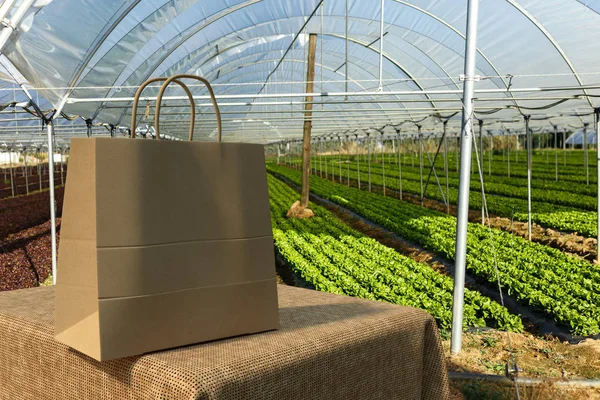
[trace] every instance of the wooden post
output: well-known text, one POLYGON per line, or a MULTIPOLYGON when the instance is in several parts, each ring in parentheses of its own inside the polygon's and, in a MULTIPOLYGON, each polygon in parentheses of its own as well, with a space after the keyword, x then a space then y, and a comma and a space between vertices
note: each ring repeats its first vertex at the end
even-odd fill
MULTIPOLYGON (((302 157, 303 161, 301 201, 300 206, 304 208, 308 207, 309 197, 309 185, 311 138, 312 122, 313 96, 306 96, 304 128, 303 131, 303 152, 302 157)), ((317 34, 311 33, 309 37, 308 59, 307 72, 306 93, 312 93, 314 89, 315 61, 315 57, 317 40, 317 34)))

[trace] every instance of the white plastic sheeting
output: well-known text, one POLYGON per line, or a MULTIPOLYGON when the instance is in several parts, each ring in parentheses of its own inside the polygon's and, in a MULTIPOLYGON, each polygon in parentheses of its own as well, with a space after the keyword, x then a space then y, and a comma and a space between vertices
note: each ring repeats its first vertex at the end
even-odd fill
MULTIPOLYGON (((586 143, 583 129, 578 129, 570 136, 568 138, 565 143, 570 146, 574 145, 581 146, 586 143)), ((588 128, 587 131, 587 144, 589 145, 593 144, 597 144, 597 140, 596 131, 592 129, 588 128)))
MULTIPOLYGON (((129 125, 130 102, 96 102, 76 103, 77 99, 131 97, 139 83, 152 76, 188 73, 203 75, 214 84, 217 95, 275 94, 282 97, 265 99, 219 100, 223 104, 225 140, 269 141, 301 135, 303 100, 284 95, 304 92, 307 33, 318 33, 316 88, 318 92, 341 92, 345 91, 346 25, 346 0, 324 0, 319 10, 320 0, 54 0, 30 16, 25 29, 17 30, 3 51, 22 74, 55 107, 66 101, 65 113, 121 126, 129 125), (300 31, 312 14, 304 32, 300 31)), ((600 89, 523 93, 509 93, 505 89, 594 86, 600 84, 600 33, 600 0, 482 0, 480 8, 477 72, 482 78, 475 89, 495 89, 503 92, 477 95, 476 115, 493 128, 522 126, 522 114, 533 114, 532 126, 566 125, 592 121, 592 108, 600 105, 596 97, 578 97, 545 109, 549 105, 576 95, 600 96, 600 89)), ((387 91, 458 90, 462 85, 466 0, 384 0, 383 95, 350 97, 347 103, 339 104, 345 97, 318 97, 313 130, 318 134, 402 124, 402 132, 413 132, 416 121, 428 130, 441 130, 440 118, 421 119, 429 115, 450 116, 460 110, 460 94, 384 95, 387 91)), ((379 48, 380 0, 349 0, 348 28, 349 92, 376 92, 379 78, 379 48)), ((165 128, 175 135, 186 133, 187 108, 172 100, 165 109, 165 128)), ((215 132, 211 107, 200 107, 197 139, 208 138, 215 132)), ((450 130, 460 126, 460 114, 451 120, 450 130)), ((0 91, 0 103, 14 94, 0 91)), ((193 86, 194 94, 205 94, 203 87, 193 86)), ((157 94, 151 87, 147 95, 157 94)), ((175 88, 169 94, 181 94, 175 88)))

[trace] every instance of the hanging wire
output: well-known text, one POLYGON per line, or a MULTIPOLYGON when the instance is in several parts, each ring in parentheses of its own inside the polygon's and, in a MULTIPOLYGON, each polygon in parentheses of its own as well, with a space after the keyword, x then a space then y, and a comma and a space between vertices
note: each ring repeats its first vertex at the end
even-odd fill
MULTIPOLYGON (((505 307, 504 299, 498 265, 493 231, 491 225, 485 192, 482 166, 480 165, 479 154, 477 146, 477 141, 474 134, 472 135, 472 139, 475 152, 475 157, 477 165, 481 188, 482 198, 484 210, 484 215, 487 220, 487 225, 493 258, 493 262, 500 298, 501 305, 505 307)), ((508 331, 506 333, 507 337, 510 361, 513 369, 512 379, 514 383, 517 400, 520 400, 520 394, 516 378, 518 373, 518 368, 510 335, 508 331)), ((508 363, 506 370, 508 376, 509 368, 508 363)), ((512 217, 511 219, 511 228, 512 226, 512 217)))

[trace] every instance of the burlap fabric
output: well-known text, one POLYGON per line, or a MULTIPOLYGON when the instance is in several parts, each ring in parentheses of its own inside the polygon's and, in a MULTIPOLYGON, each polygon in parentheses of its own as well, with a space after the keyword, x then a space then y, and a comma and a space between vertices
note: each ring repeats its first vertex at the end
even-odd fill
POLYGON ((449 397, 448 382, 444 359, 435 323, 431 316, 420 310, 279 285, 281 330, 218 341, 100 363, 53 340, 54 289, 50 287, 0 293, 0 399, 119 399, 387 399, 445 399, 449 397))

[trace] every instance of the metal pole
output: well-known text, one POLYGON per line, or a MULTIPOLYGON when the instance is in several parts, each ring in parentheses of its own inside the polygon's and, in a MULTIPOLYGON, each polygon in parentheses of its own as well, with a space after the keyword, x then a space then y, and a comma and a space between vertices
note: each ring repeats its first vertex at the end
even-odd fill
POLYGON ((589 124, 585 122, 583 130, 583 139, 584 161, 584 165, 586 172, 586 185, 590 186, 589 185, 589 172, 588 151, 588 145, 587 128, 589 124))
POLYGON ((518 157, 520 149, 519 146, 520 142, 519 141, 519 132, 517 132, 516 135, 516 141, 515 158, 515 163, 519 164, 518 163, 518 157))
POLYGON ((402 154, 401 149, 402 143, 401 141, 400 130, 396 129, 397 134, 397 138, 398 142, 397 148, 398 164, 398 173, 399 195, 399 199, 402 200, 402 154))
POLYGON ((348 158, 347 163, 347 186, 350 187, 350 163, 351 159, 349 149, 350 151, 350 136, 346 136, 347 150, 346 149, 348 158))
POLYGON ((423 143, 422 139, 421 126, 417 126, 418 132, 419 154, 418 152, 419 157, 419 161, 420 183, 420 203, 422 207, 423 205, 424 198, 423 173, 423 143))
POLYGON ((327 138, 323 138, 325 149, 325 154, 326 152, 325 159, 325 179, 328 179, 328 164, 329 160, 327 157, 327 152, 328 148, 327 143, 327 138))
POLYGON ((379 63, 379 84, 378 91, 383 91, 383 53, 384 31, 384 14, 385 8, 384 6, 385 0, 381 0, 381 10, 380 31, 380 35, 379 42, 380 40, 379 63))
POLYGON ((459 134, 456 139, 456 155, 455 159, 456 163, 456 171, 458 174, 459 170, 459 150, 461 146, 460 145, 461 140, 459 134))
MULTIPOLYGON (((483 181, 483 173, 484 175, 483 168, 484 157, 483 144, 483 126, 484 122, 481 119, 478 121, 479 125, 479 167, 481 170, 481 178, 483 181)), ((481 191, 481 223, 483 227, 485 224, 485 218, 484 201, 485 203, 484 195, 484 191, 482 186, 481 191)), ((480 183, 483 185, 483 182, 480 183)))
POLYGON ((356 146, 356 151, 357 155, 356 160, 357 158, 358 178, 358 188, 360 191, 361 187, 361 183, 360 164, 360 155, 358 141, 358 134, 355 134, 356 140, 357 141, 356 146))
POLYGON ((5 17, 12 8, 13 12, 9 20, 3 17, 2 20, 4 26, 2 30, 0 30, 0 53, 4 48, 13 32, 17 29, 21 20, 36 0, 27 0, 22 2, 16 7, 11 7, 13 0, 10 0, 5 4, 0 5, 1 9, 0 8, 1 12, 5 17))
POLYGON ((530 115, 524 116, 525 122, 527 153, 527 189, 528 211, 528 240, 531 241, 532 232, 531 209, 531 190, 532 168, 532 137, 529 125, 530 119, 530 115))
MULTIPOLYGON (((599 136, 600 128, 600 108, 595 108, 594 110, 597 148, 597 211, 597 244, 600 244, 600 141, 598 140, 599 136)), ((600 245, 597 245, 597 255, 596 259, 597 263, 600 263, 600 245)))
POLYGON ((29 179, 27 157, 27 153, 28 152, 24 151, 24 155, 25 171, 25 175, 26 191, 27 196, 29 193, 29 179))
POLYGON ((554 142, 555 162, 555 181, 558 182, 558 147, 557 143, 558 131, 558 127, 559 126, 555 125, 553 126, 554 132, 554 142))
POLYGON ((451 343, 451 354, 458 354, 462 346, 462 336, 465 274, 466 262, 466 246, 469 206, 470 170, 473 128, 473 102, 476 59, 477 27, 478 18, 479 0, 468 0, 465 59, 465 68, 463 92, 462 132, 459 189, 457 213, 457 232, 453 299, 451 343))
POLYGON ((341 137, 342 136, 338 135, 339 143, 339 152, 338 156, 339 168, 339 179, 341 185, 343 183, 342 170, 342 150, 343 146, 341 137))
POLYGON ((315 161, 315 168, 318 168, 318 172, 315 174, 321 177, 322 177, 322 164, 321 145, 320 138, 316 138, 315 141, 315 146, 317 159, 315 161))
POLYGON ((12 155, 12 149, 10 149, 9 152, 10 173, 11 191, 12 198, 13 197, 15 197, 15 188, 13 176, 14 176, 13 170, 12 155))
POLYGON ((566 128, 563 128, 563 158, 564 166, 566 166, 566 128))
POLYGON ((447 210, 447 214, 450 214, 450 210, 449 187, 449 182, 448 159, 448 145, 447 130, 447 126, 448 120, 444 120, 443 123, 444 150, 444 166, 445 178, 446 188, 447 210))
POLYGON ((413 135, 412 139, 411 154, 411 165, 413 169, 415 165, 414 166, 415 153, 416 155, 415 139, 413 135))
POLYGON ((370 193, 371 191, 371 146, 371 142, 370 133, 367 133, 368 154, 368 189, 370 193))
POLYGON ((43 188, 42 183, 42 174, 41 161, 39 149, 37 151, 37 161, 38 159, 37 167, 39 183, 39 189, 41 192, 43 188))
POLYGON ((49 120, 47 124, 48 144, 48 160, 49 166, 48 170, 49 174, 50 209, 51 225, 52 259, 52 273, 53 285, 56 285, 57 276, 57 272, 56 268, 57 264, 57 255, 56 232, 56 209, 54 183, 54 168, 53 145, 53 122, 49 120))
POLYGON ((491 176, 492 172, 491 174, 492 166, 491 168, 492 162, 494 145, 493 136, 491 132, 492 131, 488 131, 488 142, 489 146, 488 153, 488 175, 491 176))
POLYGON ((510 146, 511 142, 510 131, 511 130, 507 129, 508 137, 508 144, 507 148, 508 160, 508 178, 510 178, 510 146))
POLYGON ((382 156, 382 174, 383 192, 383 196, 385 196, 385 192, 386 188, 385 183, 385 155, 384 151, 385 145, 383 134, 383 132, 381 132, 382 142, 381 154, 382 156))
POLYGON ((64 174, 63 170, 64 160, 63 150, 61 148, 60 154, 61 158, 60 171, 61 182, 61 186, 64 186, 64 174))
MULTIPOLYGON (((346 94, 349 90, 349 61, 348 57, 349 51, 349 0, 346 0, 345 15, 345 88, 346 94)), ((345 100, 348 100, 348 96, 345 96, 345 100)))
POLYGON ((546 164, 548 164, 549 160, 548 148, 549 140, 548 133, 544 134, 545 138, 545 146, 546 160, 546 164))

